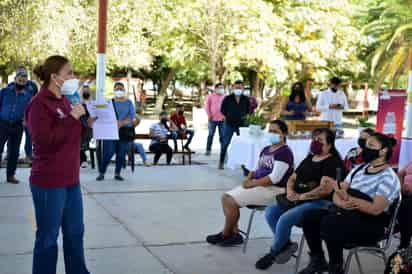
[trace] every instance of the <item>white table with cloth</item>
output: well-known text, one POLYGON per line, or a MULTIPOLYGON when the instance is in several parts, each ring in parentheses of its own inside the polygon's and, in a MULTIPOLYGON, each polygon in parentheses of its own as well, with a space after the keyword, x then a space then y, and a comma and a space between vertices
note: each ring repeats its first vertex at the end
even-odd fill
MULTIPOLYGON (((239 168, 242 164, 250 171, 256 170, 258 163, 260 153, 265 146, 269 145, 268 141, 263 136, 257 137, 246 134, 238 136, 233 136, 231 143, 228 149, 228 156, 227 167, 234 169, 239 168)), ((311 138, 305 139, 288 139, 287 143, 294 155, 295 166, 296 168, 303 159, 307 156, 310 148, 311 138)), ((335 144, 337 149, 343 158, 344 158, 348 151, 352 148, 357 146, 357 139, 353 138, 345 138, 343 139, 336 139, 335 144)))

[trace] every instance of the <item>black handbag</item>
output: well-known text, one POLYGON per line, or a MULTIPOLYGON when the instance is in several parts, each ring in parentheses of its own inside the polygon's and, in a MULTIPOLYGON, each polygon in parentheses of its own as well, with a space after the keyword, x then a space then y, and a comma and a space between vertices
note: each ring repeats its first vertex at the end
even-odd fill
MULTIPOLYGON (((119 140, 129 142, 134 141, 135 137, 135 129, 132 127, 123 127, 119 128, 119 140)), ((117 120, 119 120, 118 114, 117 110, 115 106, 114 100, 112 98, 112 102, 116 117, 117 120)))
MULTIPOLYGON (((357 210, 348 210, 338 207, 335 205, 331 205, 329 209, 330 212, 341 215, 345 214, 346 215, 351 215, 364 216, 368 217, 368 215, 361 212, 357 210)), ((368 195, 356 189, 351 188, 349 187, 347 191, 348 195, 360 199, 370 202, 373 202, 373 199, 368 195)), ((363 164, 356 169, 351 176, 349 184, 350 187, 351 182, 352 184, 353 179, 358 172, 362 170, 362 168, 367 164, 363 164)))
POLYGON ((285 193, 280 194, 276 195, 276 201, 279 206, 284 210, 286 211, 294 207, 303 202, 304 201, 291 201, 287 198, 287 194, 285 193))

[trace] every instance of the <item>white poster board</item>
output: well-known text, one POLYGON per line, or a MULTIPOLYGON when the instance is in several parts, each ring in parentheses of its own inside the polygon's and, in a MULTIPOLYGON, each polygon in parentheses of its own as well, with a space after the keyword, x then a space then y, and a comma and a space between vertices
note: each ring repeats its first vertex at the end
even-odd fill
POLYGON ((111 100, 108 100, 104 103, 93 101, 87 104, 87 109, 91 117, 97 117, 96 121, 93 125, 93 138, 97 140, 119 140, 118 127, 116 116, 113 105, 111 100))

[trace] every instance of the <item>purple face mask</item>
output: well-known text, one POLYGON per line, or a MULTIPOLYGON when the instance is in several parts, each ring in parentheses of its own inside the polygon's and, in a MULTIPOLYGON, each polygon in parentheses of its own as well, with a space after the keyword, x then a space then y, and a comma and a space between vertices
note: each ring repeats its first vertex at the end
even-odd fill
POLYGON ((323 144, 320 142, 316 140, 313 140, 311 144, 310 151, 311 149, 311 151, 314 155, 318 155, 322 153, 323 144))

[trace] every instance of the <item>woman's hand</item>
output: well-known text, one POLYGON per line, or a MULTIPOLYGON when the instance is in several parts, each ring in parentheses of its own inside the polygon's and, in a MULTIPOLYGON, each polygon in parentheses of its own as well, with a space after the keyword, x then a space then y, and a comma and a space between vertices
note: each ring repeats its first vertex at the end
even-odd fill
POLYGON ((246 190, 247 189, 255 187, 255 184, 254 184, 252 179, 247 179, 243 182, 243 186, 246 190))
POLYGON ((348 201, 350 197, 349 196, 346 190, 342 189, 335 189, 336 196, 337 195, 338 195, 340 199, 344 201, 348 201))
POLYGON ((119 121, 118 122, 118 128, 121 128, 133 122, 132 121, 130 118, 127 118, 119 121))
POLYGON ((342 208, 347 210, 351 210, 358 209, 359 205, 357 204, 356 200, 353 199, 349 197, 348 200, 341 200, 338 206, 342 208))
POLYGON ((287 199, 292 202, 297 201, 301 199, 301 195, 300 195, 294 191, 293 190, 289 190, 288 192, 287 190, 287 199))
POLYGON ((77 105, 73 105, 70 114, 74 119, 79 120, 81 116, 85 115, 86 113, 85 108, 80 104, 75 104, 77 105))

